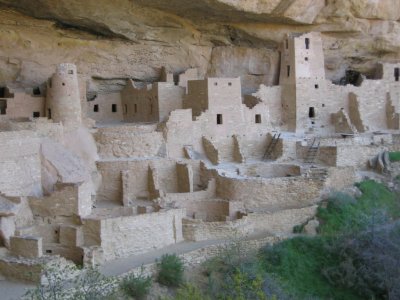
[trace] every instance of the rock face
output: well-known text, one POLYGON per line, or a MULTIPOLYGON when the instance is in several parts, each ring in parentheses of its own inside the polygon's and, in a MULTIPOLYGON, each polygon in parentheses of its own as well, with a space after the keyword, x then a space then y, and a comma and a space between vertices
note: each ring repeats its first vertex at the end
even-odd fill
POLYGON ((106 91, 119 90, 125 83, 126 78, 148 82, 158 80, 162 66, 177 73, 191 67, 198 67, 202 76, 241 76, 245 93, 251 93, 260 82, 269 85, 277 83, 279 58, 278 45, 288 33, 300 33, 310 31, 320 31, 323 35, 326 71, 331 80, 339 80, 347 69, 352 69, 373 77, 376 62, 381 61, 391 62, 400 59, 400 2, 396 0, 252 0, 245 1, 233 0, 116 0, 56 1, 0 0, 0 86, 13 83, 15 87, 34 87, 42 84, 51 74, 56 64, 63 62, 75 63, 88 84, 89 91, 106 91))

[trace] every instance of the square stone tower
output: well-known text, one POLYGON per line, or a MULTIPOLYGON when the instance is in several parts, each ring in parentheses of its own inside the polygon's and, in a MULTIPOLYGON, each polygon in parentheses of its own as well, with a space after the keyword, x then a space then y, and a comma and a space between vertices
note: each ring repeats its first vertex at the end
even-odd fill
POLYGON ((326 86, 322 40, 320 34, 316 32, 312 32, 298 36, 290 36, 284 41, 281 51, 281 61, 280 84, 282 87, 282 109, 283 113, 282 118, 287 127, 286 129, 298 133, 303 133, 314 128, 319 128, 324 127, 318 124, 319 120, 329 120, 329 114, 325 116, 324 111, 327 103, 323 103, 326 86))

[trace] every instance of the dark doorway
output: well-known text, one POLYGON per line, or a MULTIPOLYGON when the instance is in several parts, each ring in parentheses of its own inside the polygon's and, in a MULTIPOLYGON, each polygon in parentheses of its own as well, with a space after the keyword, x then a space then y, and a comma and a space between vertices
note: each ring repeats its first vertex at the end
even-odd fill
POLYGON ((33 89, 33 95, 36 96, 40 96, 41 94, 40 88, 38 87, 37 87, 33 89))
POLYGON ((40 112, 33 112, 33 118, 39 118, 40 116, 40 112))
POLYGON ((306 49, 309 49, 310 47, 310 39, 309 38, 305 38, 305 43, 306 49))
POLYGON ((51 109, 48 109, 48 119, 51 119, 52 117, 51 113, 51 109))
POLYGON ((306 49, 310 49, 310 39, 308 38, 307 37, 305 41, 306 43, 306 49))
POLYGON ((217 114, 217 124, 219 125, 223 124, 223 121, 222 114, 217 114))
POLYGON ((6 114, 7 104, 7 100, 0 100, 0 113, 1 115, 5 115, 6 114))
POLYGON ((6 93, 6 88, 4 87, 0 87, 0 96, 1 98, 5 98, 6 96, 5 97, 6 93))
POLYGON ((400 68, 396 68, 395 67, 394 72, 395 81, 399 81, 400 73, 400 68))
POLYGON ((113 113, 117 112, 117 104, 112 104, 112 111, 113 113))
POLYGON ((287 68, 287 77, 290 77, 290 65, 288 65, 287 68))
POLYGON ((93 110, 94 112, 98 112, 99 110, 99 105, 98 104, 94 104, 93 110))
POLYGON ((255 123, 261 123, 261 114, 256 114, 255 117, 255 123))
POLYGON ((315 118, 315 108, 313 107, 309 107, 309 118, 315 118))

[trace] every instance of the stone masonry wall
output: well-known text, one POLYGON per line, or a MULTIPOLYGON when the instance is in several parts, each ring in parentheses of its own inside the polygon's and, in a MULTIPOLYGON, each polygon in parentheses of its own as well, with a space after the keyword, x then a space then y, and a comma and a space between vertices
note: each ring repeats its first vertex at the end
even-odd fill
POLYGON ((182 225, 181 221, 185 213, 183 209, 174 209, 172 210, 162 211, 154 213, 135 215, 136 216, 119 217, 97 220, 92 219, 86 221, 91 225, 87 225, 93 228, 97 227, 99 236, 94 239, 93 236, 96 232, 85 228, 86 222, 84 226, 85 242, 87 233, 90 232, 92 236, 90 240, 100 242, 105 260, 110 260, 131 255, 138 254, 179 242, 183 240, 182 233, 182 225), (97 226, 92 224, 97 222, 97 226))
POLYGON ((0 192, 10 196, 30 196, 41 195, 41 165, 39 152, 40 150, 40 140, 33 131, 14 131, 12 132, 0 132, 0 192))

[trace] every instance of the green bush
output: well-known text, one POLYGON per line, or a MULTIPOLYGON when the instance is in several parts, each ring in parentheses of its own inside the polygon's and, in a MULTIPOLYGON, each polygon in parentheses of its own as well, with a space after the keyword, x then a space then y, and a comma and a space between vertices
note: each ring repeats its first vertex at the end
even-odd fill
POLYGON ((152 282, 151 277, 142 275, 142 274, 137 275, 133 274, 131 274, 123 278, 123 279, 120 284, 120 288, 125 295, 134 297, 136 299, 144 299, 147 294, 148 294, 150 289, 152 285, 152 282))
POLYGON ((167 286, 176 287, 182 284, 183 282, 184 265, 182 260, 175 254, 166 254, 161 257, 161 260, 157 264, 158 270, 158 274, 157 281, 162 284, 167 286))
POLYGON ((305 224, 301 224, 299 225, 295 225, 293 228, 293 233, 298 234, 299 234, 304 232, 305 224))
POLYGON ((180 288, 178 289, 175 298, 174 296, 174 300, 209 300, 209 298, 202 293, 196 286, 189 284, 185 284, 180 288))
POLYGON ((259 256, 265 271, 280 284, 283 289, 294 299, 400 299, 400 286, 397 282, 400 275, 400 224, 395 222, 400 218, 400 206, 399 195, 387 189, 384 185, 371 180, 367 180, 357 184, 362 193, 357 199, 342 193, 333 194, 325 205, 319 207, 317 215, 320 225, 318 230, 320 234, 315 237, 296 237, 262 249, 259 256))
POLYGON ((399 161, 400 161, 400 152, 389 152, 389 157, 390 161, 394 162, 399 161))

